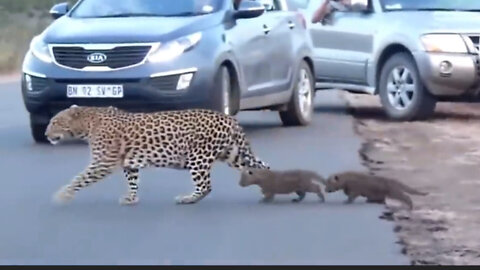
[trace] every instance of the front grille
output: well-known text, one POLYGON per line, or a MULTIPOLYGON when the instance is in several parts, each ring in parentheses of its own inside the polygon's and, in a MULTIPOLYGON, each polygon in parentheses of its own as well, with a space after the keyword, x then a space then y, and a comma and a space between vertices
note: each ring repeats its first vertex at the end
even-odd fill
POLYGON ((43 78, 36 77, 30 76, 31 80, 32 91, 41 91, 45 90, 48 86, 48 82, 47 79, 43 78))
POLYGON ((480 60, 479 56, 480 50, 480 35, 476 34, 478 35, 469 35, 468 37, 472 44, 475 50, 473 53, 475 53, 477 56, 475 61, 476 63, 476 71, 478 76, 480 76, 480 60))
POLYGON ((180 75, 173 75, 169 76, 164 76, 150 79, 150 86, 160 91, 175 91, 177 87, 178 81, 180 77, 180 75))
POLYGON ((475 62, 477 75, 480 77, 480 60, 477 56, 477 60, 476 58, 475 62))
POLYGON ((95 84, 120 84, 135 83, 139 83, 141 79, 55 79, 56 84, 57 83, 66 84, 78 84, 82 85, 95 84))
POLYGON ((108 50, 87 50, 79 46, 66 47, 62 46, 54 46, 52 49, 56 62, 61 65, 77 69, 82 69, 88 66, 99 67, 107 67, 114 69, 122 68, 141 63, 145 58, 152 47, 145 45, 143 46, 121 46, 108 50), (90 55, 95 53, 100 53, 106 55, 106 60, 101 63, 92 63, 87 60, 90 55))
POLYGON ((480 35, 470 35, 469 38, 472 42, 476 50, 476 53, 480 52, 479 51, 480 39, 480 35))

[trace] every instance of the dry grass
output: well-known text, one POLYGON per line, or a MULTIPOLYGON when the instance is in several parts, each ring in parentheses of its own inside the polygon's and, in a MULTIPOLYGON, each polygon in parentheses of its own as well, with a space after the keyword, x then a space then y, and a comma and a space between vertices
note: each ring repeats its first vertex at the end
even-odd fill
POLYGON ((49 16, 48 12, 54 3, 65 2, 60 0, 0 0, 0 73, 9 73, 19 71, 25 54, 27 51, 32 37, 42 32, 52 20, 49 16))
POLYGON ((42 10, 47 11, 56 3, 62 2, 66 2, 68 1, 54 0, 0 0, 0 8, 8 11, 14 13, 25 13, 30 12, 33 10, 42 10))

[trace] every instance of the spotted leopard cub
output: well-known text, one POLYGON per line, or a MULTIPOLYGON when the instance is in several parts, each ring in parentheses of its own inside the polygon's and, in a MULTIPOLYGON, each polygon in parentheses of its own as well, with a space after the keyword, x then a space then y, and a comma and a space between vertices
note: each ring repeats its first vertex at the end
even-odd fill
POLYGON ((218 112, 199 109, 150 113, 131 113, 112 107, 81 107, 75 105, 60 112, 52 118, 47 128, 45 135, 52 144, 69 139, 83 139, 89 142, 91 153, 91 161, 85 170, 74 178, 71 183, 61 188, 55 195, 55 199, 60 202, 66 202, 72 200, 76 192, 103 179, 108 175, 118 166, 122 168, 128 183, 128 193, 120 199, 120 204, 134 204, 138 202, 137 192, 139 177, 139 169, 152 166, 159 167, 189 170, 196 189, 192 194, 184 196, 177 196, 176 201, 181 204, 196 203, 211 192, 210 171, 214 162, 219 161, 225 162, 230 166, 241 171, 245 168, 260 168, 269 169, 268 165, 257 158, 253 153, 242 128, 234 118, 218 112))

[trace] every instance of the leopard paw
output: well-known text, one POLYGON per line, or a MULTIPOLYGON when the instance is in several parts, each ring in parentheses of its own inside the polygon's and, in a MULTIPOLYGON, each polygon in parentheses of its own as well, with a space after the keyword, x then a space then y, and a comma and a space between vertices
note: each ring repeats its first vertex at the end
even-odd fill
POLYGON ((131 196, 124 196, 119 199, 119 204, 122 205, 126 206, 129 205, 134 205, 138 203, 139 201, 139 200, 138 196, 133 197, 131 196))
POLYGON ((73 200, 75 193, 73 189, 69 186, 68 185, 63 187, 55 193, 53 197, 53 201, 58 204, 65 204, 73 200))
POLYGON ((176 197, 175 196, 175 200, 177 204, 193 204, 197 202, 200 199, 196 197, 191 195, 183 196, 184 195, 180 195, 176 197))

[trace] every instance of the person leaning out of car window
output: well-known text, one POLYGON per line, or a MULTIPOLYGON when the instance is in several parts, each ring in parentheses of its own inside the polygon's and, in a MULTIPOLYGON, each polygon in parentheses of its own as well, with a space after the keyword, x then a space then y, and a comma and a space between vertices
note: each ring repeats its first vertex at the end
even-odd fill
POLYGON ((351 7, 351 0, 324 0, 320 7, 314 12, 312 19, 312 23, 324 22, 325 18, 333 11, 333 8, 331 2, 336 2, 341 5, 336 5, 345 8, 345 11, 351 7))

